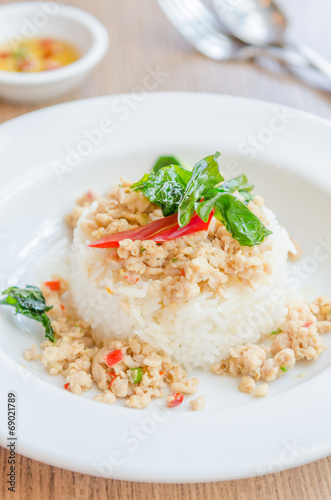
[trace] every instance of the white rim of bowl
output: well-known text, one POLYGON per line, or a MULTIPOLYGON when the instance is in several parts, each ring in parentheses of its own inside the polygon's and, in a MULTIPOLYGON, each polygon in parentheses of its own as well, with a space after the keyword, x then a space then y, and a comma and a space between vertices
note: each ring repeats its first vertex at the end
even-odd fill
MULTIPOLYGON (((23 86, 62 81, 72 77, 77 76, 90 70, 100 62, 106 53, 109 43, 109 38, 107 30, 104 26, 98 19, 81 9, 53 2, 59 7, 59 12, 55 15, 64 18, 73 19, 88 29, 92 36, 92 44, 88 51, 76 61, 66 66, 50 71, 44 71, 32 73, 22 73, 0 70, 0 83, 5 83, 23 86)), ((0 16, 12 12, 14 16, 20 13, 28 13, 34 8, 40 8, 43 2, 18 2, 8 5, 0 6, 0 16)), ((50 2, 44 2, 48 6, 50 2)))

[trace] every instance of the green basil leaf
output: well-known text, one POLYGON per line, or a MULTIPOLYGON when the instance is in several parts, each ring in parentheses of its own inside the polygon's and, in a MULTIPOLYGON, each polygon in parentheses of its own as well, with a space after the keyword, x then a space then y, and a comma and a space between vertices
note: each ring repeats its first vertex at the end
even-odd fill
POLYGON ((46 314, 53 306, 47 306, 46 303, 45 298, 42 292, 39 288, 32 286, 26 286, 24 290, 17 287, 11 287, 1 293, 6 296, 6 297, 0 301, 0 305, 8 305, 15 308, 15 314, 19 314, 39 322, 42 323, 45 329, 45 336, 53 342, 55 341, 55 334, 50 320, 46 314))
POLYGON ((192 174, 187 170, 177 165, 170 165, 166 167, 163 167, 156 172, 152 171, 150 175, 145 174, 141 180, 131 186, 131 189, 142 192, 151 202, 159 206, 162 210, 164 217, 174 214, 178 211, 178 207, 183 197, 186 186, 192 174))
POLYGON ((152 169, 152 171, 156 173, 162 168, 167 166, 174 165, 182 166, 178 159, 172 156, 162 156, 158 158, 158 159, 155 163, 152 169))
POLYGON ((51 342, 55 342, 55 336, 54 331, 52 327, 50 318, 44 313, 43 313, 41 317, 42 319, 42 325, 44 326, 45 330, 45 337, 47 337, 51 342))
POLYGON ((136 191, 142 191, 144 188, 146 183, 147 183, 150 176, 149 174, 144 174, 142 178, 138 181, 135 183, 131 185, 131 189, 135 190, 136 191))
POLYGON ((215 217, 224 224, 226 228, 231 234, 240 244, 242 246, 253 246, 262 243, 268 235, 272 234, 260 220, 243 202, 230 193, 225 193, 217 199, 215 206, 215 217))
POLYGON ((199 216, 204 222, 207 222, 210 214, 214 207, 216 202, 219 198, 220 196, 224 195, 224 193, 218 190, 215 189, 210 191, 204 196, 204 201, 201 202, 196 205, 196 212, 199 216))
POLYGON ((245 175, 240 176, 229 180, 224 182, 219 186, 212 190, 211 190, 204 195, 204 201, 199 203, 196 207, 196 211, 200 217, 204 222, 207 222, 209 216, 215 204, 222 194, 227 193, 233 193, 237 191, 241 194, 246 202, 250 201, 253 197, 250 192, 254 187, 253 185, 249 184, 245 175))
POLYGON ((180 203, 178 210, 178 218, 179 226, 182 227, 186 226, 190 221, 193 214, 197 207, 197 203, 203 198, 205 194, 225 179, 223 177, 220 173, 217 158, 221 155, 218 151, 215 154, 207 157, 198 162, 193 168, 192 174, 190 180, 189 180, 182 200, 180 203))
POLYGON ((242 175, 224 182, 223 184, 218 188, 224 192, 234 193, 236 190, 240 193, 246 201, 250 201, 254 196, 250 192, 254 189, 254 185, 250 184, 247 179, 246 175, 242 174, 242 175))
POLYGON ((45 299, 40 289, 36 287, 27 285, 25 289, 20 289, 16 287, 11 287, 1 293, 4 295, 8 295, 10 297, 23 307, 37 310, 38 311, 46 311, 50 309, 50 307, 47 307, 45 299))
POLYGON ((242 175, 224 182, 216 188, 220 192, 224 192, 233 193, 238 191, 246 203, 247 203, 253 199, 253 196, 251 192, 254 188, 254 185, 250 184, 247 179, 246 175, 242 174, 242 175))
POLYGON ((246 205, 253 197, 251 193, 253 185, 249 184, 246 176, 244 175, 225 181, 219 170, 218 159, 220 153, 216 152, 215 155, 208 156, 197 163, 191 172, 174 163, 180 163, 173 157, 160 157, 154 166, 151 174, 145 174, 141 180, 131 186, 134 190, 143 192, 150 201, 160 207, 165 217, 178 212, 178 222, 181 228, 185 226, 190 222, 195 210, 203 221, 207 222, 211 212, 215 207, 215 217, 221 221, 232 235, 243 246, 251 246, 261 243, 270 232, 246 205), (231 194, 237 191, 238 191, 244 202, 231 194), (166 165, 171 160, 172 164, 166 165))

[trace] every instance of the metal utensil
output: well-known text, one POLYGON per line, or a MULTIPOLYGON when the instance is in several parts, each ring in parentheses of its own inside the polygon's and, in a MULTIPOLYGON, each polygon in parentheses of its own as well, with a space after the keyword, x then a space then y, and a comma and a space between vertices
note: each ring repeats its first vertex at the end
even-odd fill
POLYGON ((270 44, 296 52, 307 59, 311 67, 316 69, 323 74, 331 81, 331 63, 313 49, 302 44, 298 44, 287 37, 286 31, 288 27, 288 23, 285 15, 275 4, 272 0, 212 0, 213 3, 221 22, 227 30, 240 40, 258 47, 266 47, 270 44))
POLYGON ((262 48, 264 47, 252 47, 239 41, 223 32, 214 14, 199 0, 158 0, 159 5, 169 20, 185 39, 199 51, 208 57, 217 60, 247 60, 259 57, 270 57, 284 63, 301 67, 307 67, 306 60, 295 52, 274 47, 262 48))

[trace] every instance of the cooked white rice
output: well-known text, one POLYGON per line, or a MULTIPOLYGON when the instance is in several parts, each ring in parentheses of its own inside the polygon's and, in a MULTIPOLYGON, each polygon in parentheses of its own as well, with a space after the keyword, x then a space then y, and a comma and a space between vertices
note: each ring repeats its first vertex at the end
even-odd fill
POLYGON ((206 368, 228 355, 229 349, 242 343, 257 342, 263 334, 271 333, 286 319, 287 294, 285 280, 288 250, 295 251, 287 233, 278 223, 274 213, 264 208, 272 233, 268 240, 272 243, 272 250, 266 252, 266 259, 273 263, 273 274, 265 274, 254 289, 243 284, 226 286, 224 298, 211 292, 205 292, 194 298, 172 306, 163 306, 161 295, 150 288, 152 280, 141 280, 134 285, 121 281, 114 282, 113 273, 106 263, 107 249, 93 249, 86 246, 87 242, 79 224, 75 230, 71 256, 71 289, 73 302, 80 316, 91 324, 94 331, 93 336, 97 342, 107 338, 125 339, 135 336, 172 356, 189 370, 199 366, 206 368))

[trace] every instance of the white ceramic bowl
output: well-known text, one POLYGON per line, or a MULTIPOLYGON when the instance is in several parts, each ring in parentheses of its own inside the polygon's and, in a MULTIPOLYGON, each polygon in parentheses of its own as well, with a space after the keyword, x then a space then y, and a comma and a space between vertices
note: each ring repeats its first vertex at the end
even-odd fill
POLYGON ((42 101, 54 98, 68 91, 82 82, 93 68, 101 61, 108 48, 108 34, 104 26, 95 18, 89 14, 79 9, 54 2, 24 2, 5 5, 0 7, 0 44, 10 43, 15 39, 26 38, 52 37, 72 43, 81 52, 81 57, 75 62, 55 70, 32 73, 19 73, 0 70, 0 97, 17 103, 30 103, 42 101))

